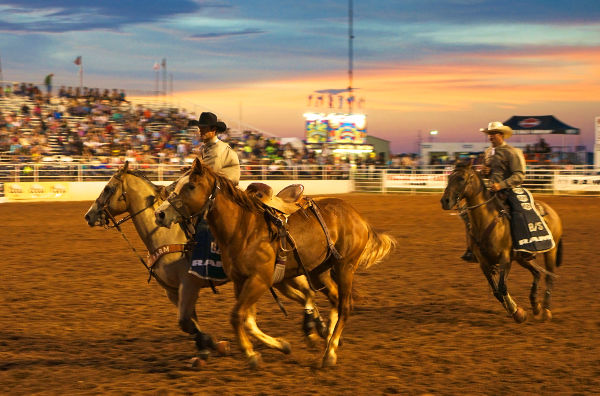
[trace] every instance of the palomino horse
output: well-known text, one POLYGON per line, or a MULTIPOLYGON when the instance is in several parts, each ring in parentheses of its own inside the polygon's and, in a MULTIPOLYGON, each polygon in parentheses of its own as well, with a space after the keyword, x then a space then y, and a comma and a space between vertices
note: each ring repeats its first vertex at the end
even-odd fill
MULTIPOLYGON (((132 220, 140 237, 144 243, 149 253, 153 253, 154 263, 149 263, 151 273, 165 290, 168 297, 178 308, 179 327, 185 332, 194 336, 201 357, 208 358, 209 348, 224 354, 229 347, 223 342, 218 343, 206 334, 200 331, 195 306, 200 289, 211 287, 210 281, 202 279, 188 273, 189 259, 184 249, 188 238, 179 226, 168 229, 155 225, 154 208, 163 201, 160 197, 164 187, 156 186, 140 172, 129 170, 127 163, 113 175, 96 200, 85 215, 85 219, 90 226, 101 225, 108 225, 107 215, 112 218, 128 211, 128 219, 132 220)), ((306 309, 304 323, 306 336, 313 342, 319 337, 312 332, 314 325, 311 320, 321 321, 313 304, 314 293, 310 288, 305 276, 290 279, 278 285, 278 289, 289 298, 304 305, 306 309)))
POLYGON ((509 220, 503 214, 503 208, 498 199, 487 190, 479 173, 474 170, 470 163, 458 163, 449 177, 447 186, 441 199, 442 209, 449 210, 458 206, 462 198, 466 201, 466 206, 457 209, 467 213, 471 224, 470 237, 470 247, 477 259, 484 274, 492 288, 494 296, 499 300, 516 322, 520 323, 526 320, 527 314, 511 297, 507 290, 506 282, 513 259, 533 274, 533 280, 529 296, 534 316, 546 320, 551 320, 551 294, 555 269, 562 263, 562 223, 557 213, 546 203, 536 201, 545 213, 544 219, 552 234, 555 244, 554 248, 538 255, 544 258, 545 270, 514 252, 509 220), (542 305, 537 300, 538 284, 542 273, 545 274, 546 291, 542 305), (496 283, 495 274, 499 272, 499 279, 496 283))
MULTIPOLYGON (((290 236, 297 251, 281 250, 284 241, 278 238, 270 222, 266 220, 268 210, 262 202, 235 187, 229 180, 215 173, 196 159, 190 171, 179 179, 171 196, 156 210, 156 220, 159 225, 167 226, 191 216, 206 215, 208 223, 222 251, 223 267, 229 278, 233 281, 236 303, 232 311, 231 320, 238 342, 251 367, 258 367, 261 355, 254 350, 245 328, 255 321, 255 303, 272 285, 277 255, 285 255, 285 278, 296 276, 305 269, 316 283, 317 275, 331 272, 331 278, 336 282, 327 286, 328 298, 332 305, 328 339, 322 362, 323 366, 335 365, 337 358, 336 350, 351 308, 351 294, 354 274, 358 267, 368 268, 386 257, 394 245, 394 240, 386 234, 377 234, 360 214, 347 203, 337 198, 321 198, 314 201, 317 211, 299 210, 288 217, 287 224, 290 236), (319 221, 318 216, 324 220, 324 225, 319 221)), ((286 340, 269 337, 257 337, 262 343, 286 353, 290 353, 290 347, 286 340)))

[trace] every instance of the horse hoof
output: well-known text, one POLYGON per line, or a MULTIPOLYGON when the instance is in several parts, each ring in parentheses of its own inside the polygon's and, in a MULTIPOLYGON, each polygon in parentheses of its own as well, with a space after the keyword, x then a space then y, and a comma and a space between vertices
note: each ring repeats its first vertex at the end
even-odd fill
POLYGON ((280 346, 279 350, 285 354, 290 354, 291 352, 291 344, 284 339, 280 338, 278 340, 280 344, 280 346))
POLYGON ((200 358, 202 360, 208 360, 210 356, 210 351, 207 349, 203 349, 198 351, 197 352, 198 358, 200 358))
POLYGON ((521 308, 519 307, 518 306, 516 310, 512 315, 513 319, 518 323, 522 323, 526 321, 527 317, 527 312, 521 308))
POLYGON ((322 344, 322 340, 320 336, 319 335, 315 333, 311 333, 305 337, 305 341, 307 346, 311 349, 314 349, 318 347, 322 344))
POLYGON ((548 321, 552 320, 552 314, 550 310, 548 309, 543 309, 542 314, 542 318, 544 321, 548 321))
POLYGON ((536 316, 540 315, 542 308, 541 303, 538 303, 534 306, 532 306, 532 310, 535 317, 536 316))
POLYGON ((335 366, 337 362, 337 357, 331 353, 323 358, 322 367, 324 368, 331 367, 335 366))
POLYGON ((207 364, 206 360, 202 359, 198 357, 195 357, 190 360, 190 366, 195 369, 199 369, 204 368, 207 364))
POLYGON ((215 349, 220 356, 225 356, 229 354, 230 352, 230 345, 228 341, 219 341, 215 343, 215 349))
POLYGON ((260 353, 256 352, 254 352, 254 354, 248 357, 247 361, 250 368, 250 369, 254 370, 258 369, 261 363, 261 357, 260 353))

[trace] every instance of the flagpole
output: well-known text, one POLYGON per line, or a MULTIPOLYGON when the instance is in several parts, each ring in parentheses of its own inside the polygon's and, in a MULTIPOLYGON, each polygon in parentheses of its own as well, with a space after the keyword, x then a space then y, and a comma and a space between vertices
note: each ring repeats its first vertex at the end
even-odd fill
POLYGON ((156 70, 155 73, 155 90, 157 97, 159 94, 159 70, 156 70))
POLYGON ((82 56, 77 56, 73 63, 78 66, 79 66, 79 84, 80 92, 82 92, 83 84, 83 67, 82 56))
POLYGON ((348 28, 349 46, 348 51, 348 85, 349 99, 348 103, 349 107, 349 114, 352 114, 353 106, 353 87, 352 89, 353 81, 353 41, 354 37, 353 32, 353 1, 349 0, 349 8, 348 19, 349 23, 348 28))
POLYGON ((0 95, 1 97, 4 93, 4 83, 2 71, 1 58, 0 56, 0 95))
POLYGON ((161 64, 163 76, 163 96, 166 96, 167 94, 167 62, 166 58, 163 58, 161 64))

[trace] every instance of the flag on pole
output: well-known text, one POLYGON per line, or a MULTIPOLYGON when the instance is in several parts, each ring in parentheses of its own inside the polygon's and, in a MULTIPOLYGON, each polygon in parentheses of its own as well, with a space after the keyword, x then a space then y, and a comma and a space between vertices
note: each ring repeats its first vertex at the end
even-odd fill
POLYGON ((166 69, 167 65, 166 62, 167 62, 166 58, 163 58, 161 64, 162 68, 165 69, 166 69))
POLYGON ((78 66, 79 66, 79 70, 78 75, 79 73, 79 83, 80 89, 82 89, 83 83, 83 73, 82 56, 77 56, 73 63, 78 66))
POLYGON ((160 70, 160 64, 157 62, 156 61, 153 67, 153 70, 157 71, 160 70))

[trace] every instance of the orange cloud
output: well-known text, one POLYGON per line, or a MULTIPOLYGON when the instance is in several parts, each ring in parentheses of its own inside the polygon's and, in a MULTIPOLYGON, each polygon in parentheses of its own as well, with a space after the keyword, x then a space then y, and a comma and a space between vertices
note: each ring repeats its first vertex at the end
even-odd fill
MULTIPOLYGON (((600 90, 600 49, 537 49, 530 53, 522 51, 491 54, 465 53, 450 60, 443 57, 428 59, 428 63, 399 65, 381 64, 359 69, 355 71, 356 96, 366 98, 366 111, 369 117, 369 133, 394 141, 408 138, 415 141, 418 130, 445 128, 446 133, 439 137, 460 138, 468 131, 475 131, 491 120, 503 120, 514 114, 555 114, 569 123, 579 124, 586 140, 591 137, 591 130, 587 124, 592 125, 598 102, 597 94, 600 90)), ((347 85, 344 72, 318 75, 305 75, 291 80, 259 81, 238 86, 228 86, 178 94, 178 98, 194 103, 206 105, 234 126, 239 122, 250 124, 278 136, 303 136, 304 123, 302 115, 306 108, 308 95, 318 89, 342 88, 347 85)))

